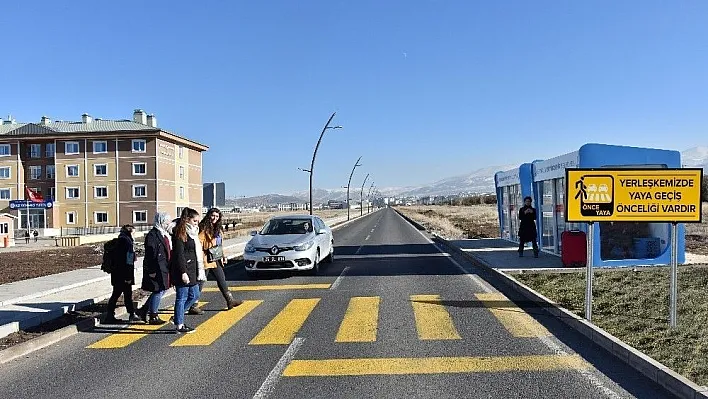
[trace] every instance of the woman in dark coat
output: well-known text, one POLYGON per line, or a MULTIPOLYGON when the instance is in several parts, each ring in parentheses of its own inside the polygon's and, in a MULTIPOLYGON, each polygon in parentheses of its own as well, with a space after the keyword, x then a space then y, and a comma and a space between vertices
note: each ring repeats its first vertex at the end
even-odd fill
POLYGON ((175 325, 177 333, 192 333, 194 329, 184 324, 184 310, 189 308, 196 303, 200 296, 199 285, 199 279, 206 279, 203 265, 201 245, 198 238, 199 213, 191 208, 185 208, 173 232, 172 241, 173 252, 170 267, 170 277, 175 287, 176 292, 173 321, 175 325))
POLYGON ((524 206, 519 211, 518 217, 520 220, 520 224, 518 233, 519 239, 519 249, 518 247, 519 257, 523 257, 524 246, 528 242, 532 242, 534 257, 538 257, 539 250, 537 241, 536 217, 536 211, 532 206, 532 198, 528 196, 524 198, 524 206))
POLYGON ((149 231, 145 237, 145 255, 143 261, 143 275, 141 289, 152 293, 142 308, 138 310, 137 314, 144 322, 155 325, 165 324, 165 320, 158 318, 158 311, 161 299, 165 290, 171 287, 169 265, 172 249, 171 237, 167 230, 170 224, 170 217, 168 213, 163 212, 159 212, 155 215, 153 228, 149 231))
POLYGON ((118 324, 123 322, 115 318, 115 311, 118 298, 123 295, 126 309, 129 314, 129 322, 141 320, 135 314, 132 298, 132 287, 135 283, 134 268, 135 259, 134 242, 132 237, 133 225, 124 225, 121 229, 118 239, 118 243, 115 249, 113 261, 114 265, 111 275, 111 284, 113 287, 113 292, 108 302, 107 313, 104 324, 118 324))

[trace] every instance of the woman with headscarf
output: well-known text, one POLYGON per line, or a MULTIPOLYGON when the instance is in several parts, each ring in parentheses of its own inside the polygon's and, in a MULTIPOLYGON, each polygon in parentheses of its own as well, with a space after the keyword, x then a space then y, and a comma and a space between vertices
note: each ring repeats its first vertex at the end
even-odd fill
POLYGON ((135 284, 134 267, 135 260, 134 241, 132 235, 133 229, 133 225, 123 225, 120 231, 113 261, 114 265, 114 269, 111 273, 111 284, 113 287, 113 291, 107 306, 107 314, 103 324, 118 324, 122 322, 115 318, 115 312, 117 301, 122 294, 123 296, 126 309, 129 314, 128 322, 138 321, 141 319, 136 316, 132 298, 132 285, 135 284))
POLYGON ((200 295, 198 282, 206 280, 203 262, 201 245, 198 238, 199 230, 198 226, 199 220, 199 213, 191 208, 185 208, 182 213, 180 219, 174 229, 172 240, 173 249, 170 275, 175 286, 176 294, 173 321, 176 327, 176 333, 192 333, 194 329, 184 324, 184 317, 185 309, 196 303, 200 295))
MULTIPOLYGON (((230 292, 225 278, 224 267, 227 261, 222 249, 220 258, 213 258, 213 249, 222 247, 223 234, 222 227, 222 216, 218 207, 209 209, 199 225, 199 237, 203 250, 202 254, 204 259, 205 270, 215 278, 219 289, 226 302, 227 309, 231 309, 236 306, 240 305, 242 301, 236 300, 230 292)), ((203 282, 200 282, 200 291, 202 290, 203 282)))
POLYGON ((147 323, 155 325, 163 324, 166 322, 158 317, 158 311, 161 299, 165 290, 171 287, 169 272, 169 262, 171 257, 172 247, 171 237, 167 230, 170 224, 170 215, 165 212, 159 212, 155 215, 153 228, 145 235, 145 255, 143 261, 143 276, 141 288, 146 291, 152 292, 142 308, 138 309, 137 313, 140 318, 147 323))

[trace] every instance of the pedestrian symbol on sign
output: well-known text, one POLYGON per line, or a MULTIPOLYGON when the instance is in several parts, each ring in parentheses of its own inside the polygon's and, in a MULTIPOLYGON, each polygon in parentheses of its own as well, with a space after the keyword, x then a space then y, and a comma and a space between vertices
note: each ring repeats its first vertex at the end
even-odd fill
POLYGON ((574 183, 577 191, 574 199, 580 199, 581 207, 581 214, 585 216, 612 216, 614 208, 614 180, 612 176, 604 175, 587 175, 582 177, 574 183))

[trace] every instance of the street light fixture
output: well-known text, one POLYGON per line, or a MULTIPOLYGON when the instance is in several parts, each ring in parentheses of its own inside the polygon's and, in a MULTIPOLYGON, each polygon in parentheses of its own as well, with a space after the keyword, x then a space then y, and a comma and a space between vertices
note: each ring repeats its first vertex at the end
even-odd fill
POLYGON ((328 129, 340 129, 344 127, 340 126, 329 126, 336 113, 335 111, 330 117, 322 130, 313 153, 312 161, 311 162, 311 166, 309 170, 298 168, 300 170, 309 173, 309 214, 312 215, 313 213, 313 173, 315 160, 317 152, 324 134, 328 129))
POLYGON ((351 171, 347 187, 347 220, 350 220, 350 198, 349 194, 350 192, 351 180, 355 170, 357 166, 362 166, 359 162, 361 159, 361 155, 357 160, 354 166, 351 171))
POLYGON ((361 187, 360 198, 360 216, 363 216, 363 192, 364 186, 369 176, 369 174, 367 174, 363 182, 361 187))

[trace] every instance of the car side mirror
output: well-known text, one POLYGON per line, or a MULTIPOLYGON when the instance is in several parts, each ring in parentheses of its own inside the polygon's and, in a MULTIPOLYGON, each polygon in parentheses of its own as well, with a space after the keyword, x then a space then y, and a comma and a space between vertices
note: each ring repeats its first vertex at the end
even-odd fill
POLYGON ((257 231, 253 230, 255 231, 251 231, 250 234, 251 236, 255 236, 257 235, 257 231))

